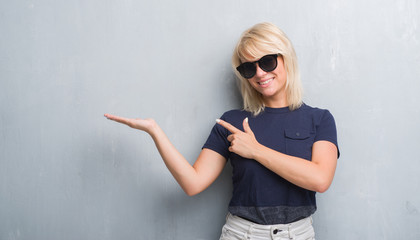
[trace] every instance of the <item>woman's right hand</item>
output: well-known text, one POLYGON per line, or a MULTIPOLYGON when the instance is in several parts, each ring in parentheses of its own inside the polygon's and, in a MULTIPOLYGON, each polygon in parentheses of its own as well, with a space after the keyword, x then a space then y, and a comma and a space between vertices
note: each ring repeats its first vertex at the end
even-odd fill
POLYGON ((150 134, 152 130, 156 127, 156 123, 153 119, 147 118, 149 119, 144 119, 138 118, 134 119, 121 117, 109 114, 104 114, 104 115, 107 119, 115 121, 126 125, 132 128, 133 128, 144 131, 150 134))

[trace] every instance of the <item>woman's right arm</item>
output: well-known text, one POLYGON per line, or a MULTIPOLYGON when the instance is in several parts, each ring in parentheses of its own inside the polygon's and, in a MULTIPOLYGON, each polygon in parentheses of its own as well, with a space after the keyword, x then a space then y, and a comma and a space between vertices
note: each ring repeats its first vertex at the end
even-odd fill
POLYGON ((152 138, 163 160, 170 172, 187 195, 192 196, 199 193, 208 187, 221 173, 226 163, 226 159, 218 153, 212 150, 204 148, 201 152, 193 166, 180 154, 160 127, 153 119, 133 119, 120 117, 108 114, 104 115, 109 119, 121 123, 133 128, 147 132, 152 138))

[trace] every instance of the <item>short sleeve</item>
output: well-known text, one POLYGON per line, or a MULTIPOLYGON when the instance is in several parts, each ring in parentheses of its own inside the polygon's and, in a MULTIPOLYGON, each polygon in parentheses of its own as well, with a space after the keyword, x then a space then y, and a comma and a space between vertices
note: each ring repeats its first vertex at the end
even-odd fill
POLYGON ((340 153, 338 145, 337 137, 337 133, 335 121, 333 115, 327 110, 326 109, 324 113, 322 116, 318 125, 317 126, 316 135, 314 141, 314 142, 318 141, 323 140, 331 142, 336 145, 338 154, 337 159, 340 155, 340 153))
MULTIPOLYGON (((228 160, 229 156, 230 153, 228 149, 230 145, 229 141, 227 139, 228 135, 228 131, 225 128, 218 124, 215 124, 213 127, 207 140, 202 148, 206 148, 214 151, 220 154, 228 160)), ((225 120, 223 115, 220 119, 225 120)))

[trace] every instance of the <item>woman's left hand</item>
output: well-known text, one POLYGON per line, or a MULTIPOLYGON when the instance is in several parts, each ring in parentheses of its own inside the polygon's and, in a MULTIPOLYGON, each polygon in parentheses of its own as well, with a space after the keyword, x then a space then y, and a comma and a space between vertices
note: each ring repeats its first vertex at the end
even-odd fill
POLYGON ((232 133, 232 134, 227 137, 227 139, 231 144, 229 151, 236 153, 242 157, 250 159, 254 159, 255 151, 261 146, 256 139, 254 134, 250 127, 248 122, 248 118, 244 118, 243 124, 244 132, 238 129, 229 123, 219 119, 216 122, 225 128, 232 133))

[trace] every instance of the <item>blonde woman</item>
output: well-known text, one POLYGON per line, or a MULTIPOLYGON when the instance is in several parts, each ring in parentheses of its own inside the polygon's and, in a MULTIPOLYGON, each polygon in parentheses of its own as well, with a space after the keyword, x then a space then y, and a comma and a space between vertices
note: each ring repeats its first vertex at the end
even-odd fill
POLYGON ((314 239, 315 235, 311 216, 316 210, 315 192, 325 192, 329 187, 333 179, 339 154, 335 122, 333 117, 329 111, 308 106, 302 102, 302 92, 296 55, 293 46, 285 34, 276 26, 270 23, 260 23, 245 31, 241 37, 233 53, 232 64, 240 82, 244 109, 227 111, 217 121, 193 166, 178 152, 156 122, 152 119, 131 119, 105 114, 107 118, 146 132, 152 137, 161 156, 169 170, 185 192, 191 196, 199 193, 208 187, 218 177, 228 160, 233 168, 233 194, 228 208, 229 212, 220 239, 314 239))

